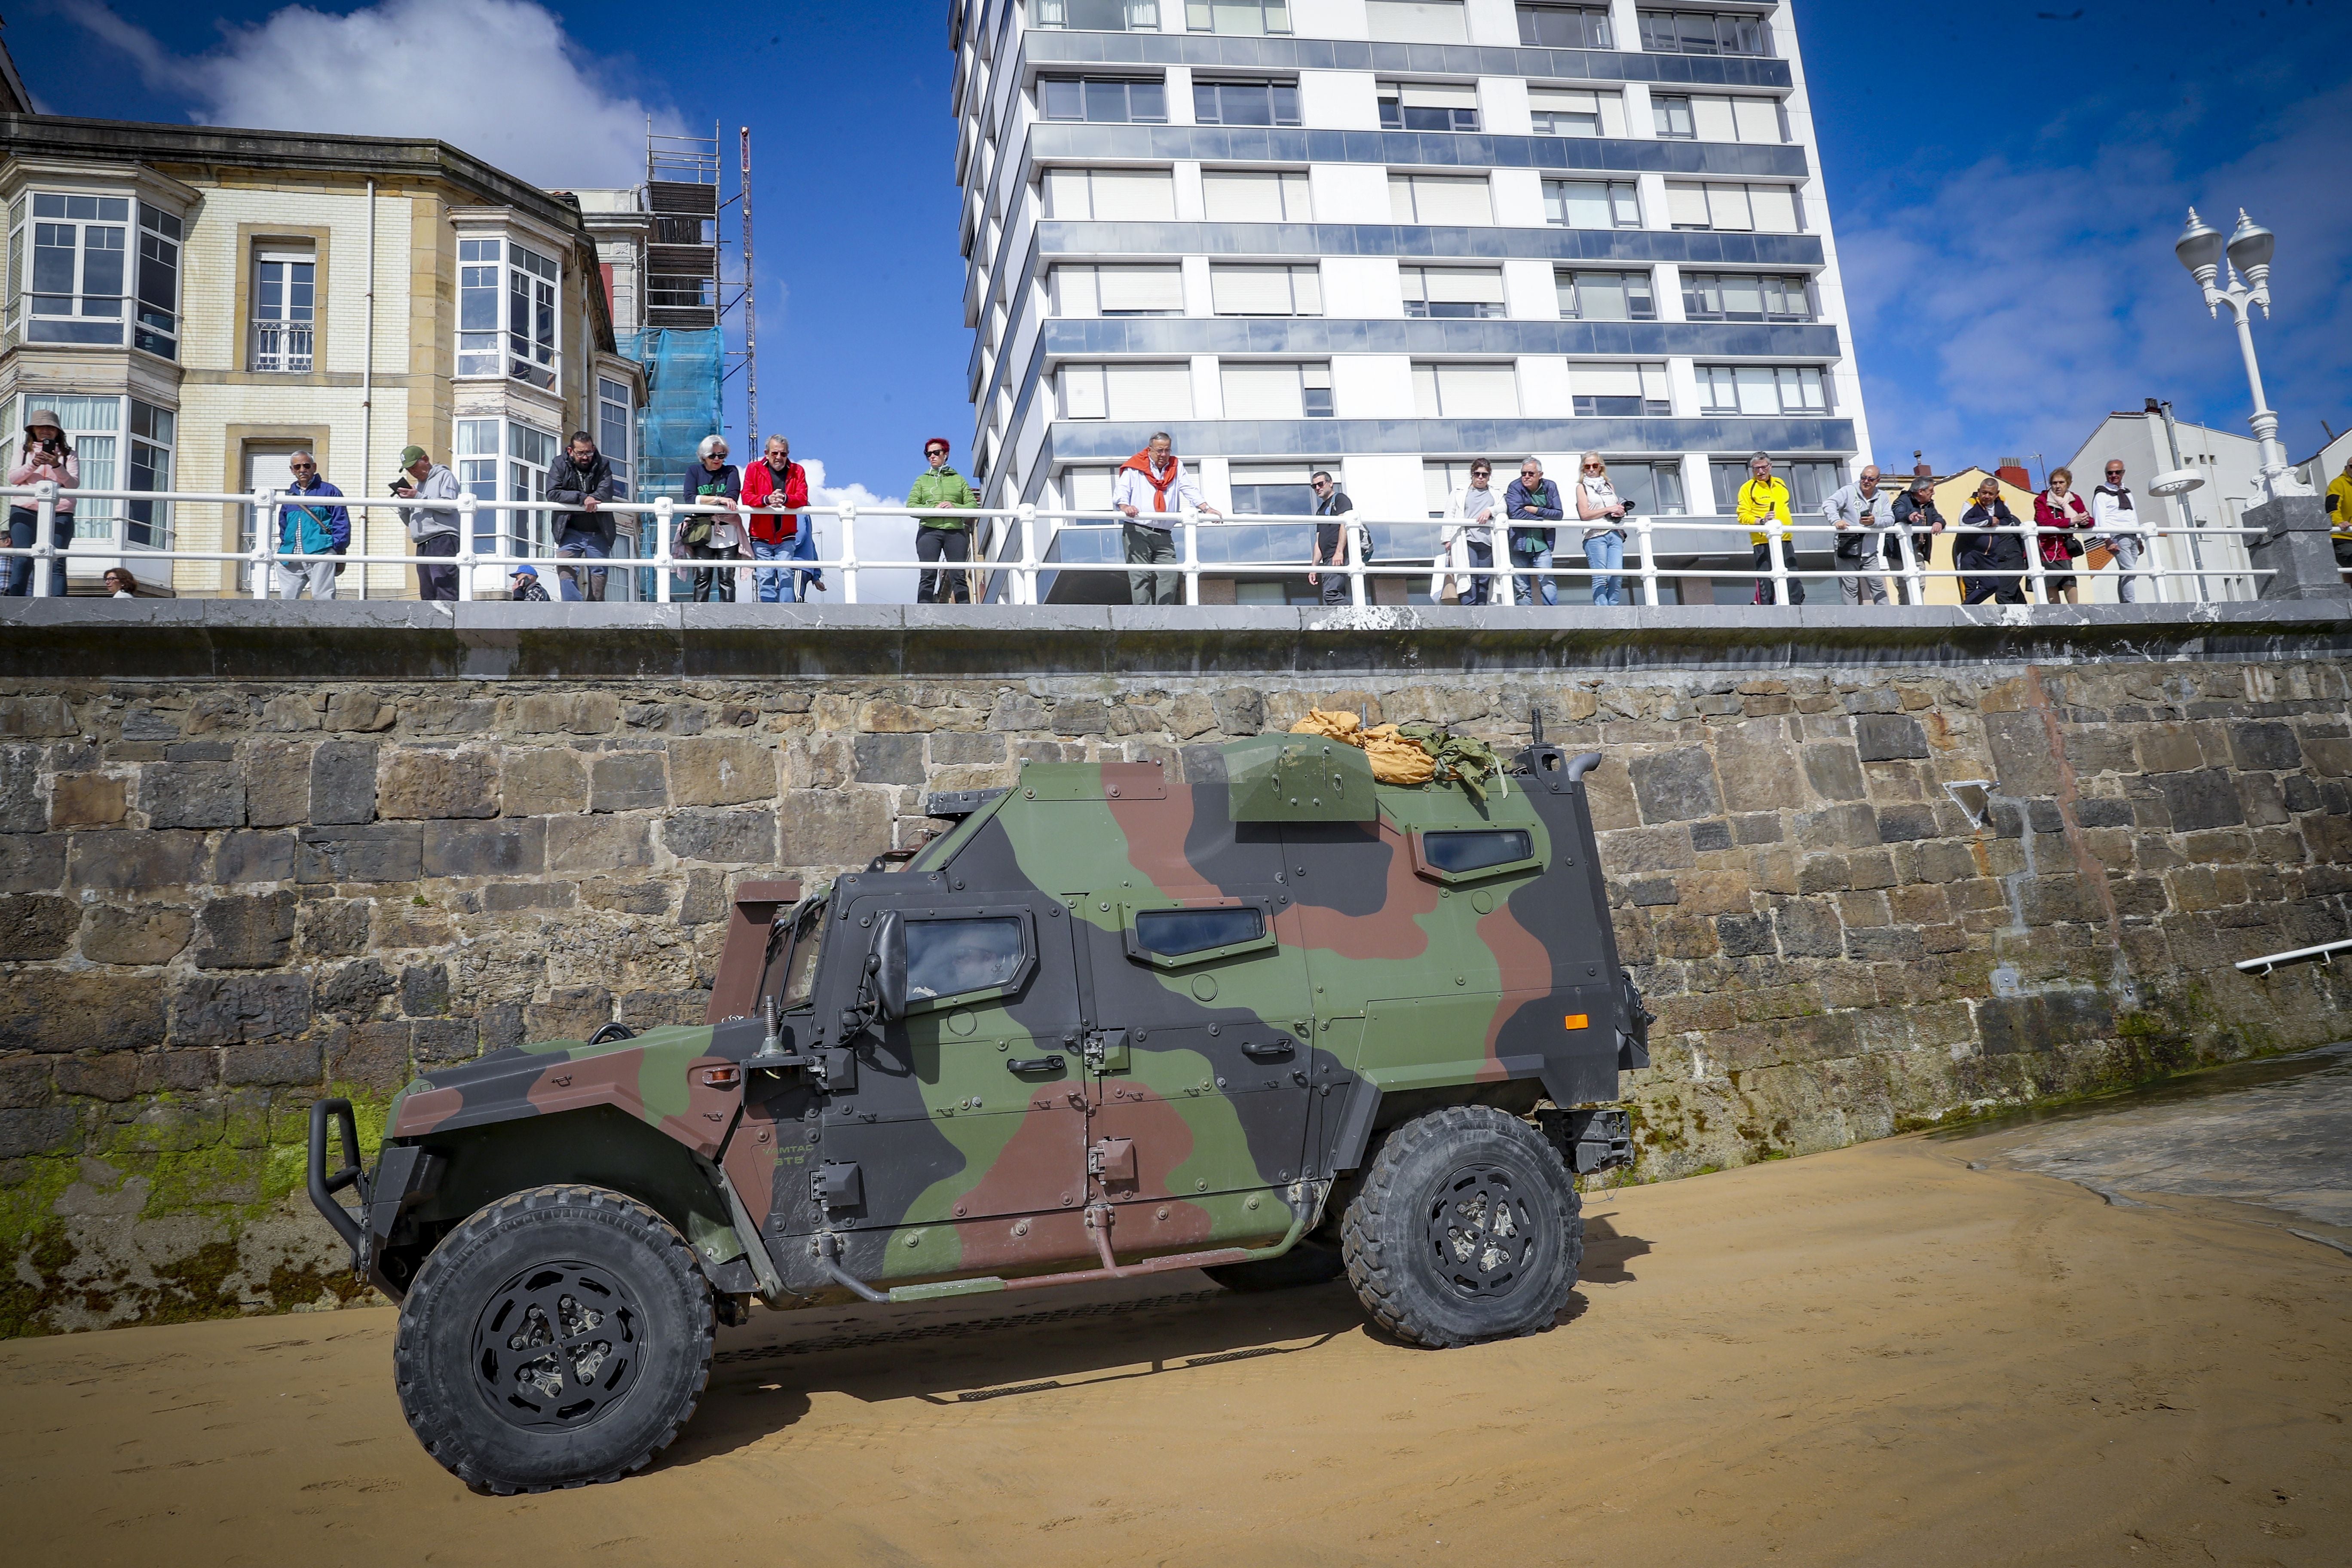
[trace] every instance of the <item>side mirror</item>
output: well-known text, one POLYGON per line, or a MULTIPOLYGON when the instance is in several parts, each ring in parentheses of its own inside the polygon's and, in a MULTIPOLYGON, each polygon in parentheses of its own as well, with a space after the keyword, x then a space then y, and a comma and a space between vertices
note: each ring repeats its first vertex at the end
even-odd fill
POLYGON ((908 961, 905 926, 900 914, 894 910, 880 916, 869 951, 867 964, 874 996, 883 1019, 897 1021, 905 1016, 908 993, 908 961))

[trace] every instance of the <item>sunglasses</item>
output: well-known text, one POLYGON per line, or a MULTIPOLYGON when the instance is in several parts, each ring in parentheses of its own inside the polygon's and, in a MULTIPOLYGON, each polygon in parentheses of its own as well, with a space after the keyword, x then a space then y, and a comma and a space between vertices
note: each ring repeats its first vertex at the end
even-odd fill
POLYGON ((299 463, 289 465, 291 470, 297 472, 305 472, 315 471, 316 464, 299 463))

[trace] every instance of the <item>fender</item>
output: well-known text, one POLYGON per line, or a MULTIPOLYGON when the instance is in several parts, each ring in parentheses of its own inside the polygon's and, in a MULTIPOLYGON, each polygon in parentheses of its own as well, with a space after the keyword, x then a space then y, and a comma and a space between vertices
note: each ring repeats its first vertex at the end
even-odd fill
POLYGON ((630 1038, 596 1043, 557 1041, 505 1048, 471 1062, 422 1075, 399 1094, 387 1117, 387 1139, 415 1140, 507 1121, 607 1105, 656 1130, 706 1161, 715 1159, 742 1104, 741 1058, 759 1046, 759 1026, 661 1027, 630 1038))

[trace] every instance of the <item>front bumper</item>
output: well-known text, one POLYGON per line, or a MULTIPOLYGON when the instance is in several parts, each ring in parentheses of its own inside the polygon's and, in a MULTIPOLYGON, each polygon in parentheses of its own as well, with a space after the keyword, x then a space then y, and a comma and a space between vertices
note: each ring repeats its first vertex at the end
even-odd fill
POLYGON ((307 1187, 310 1200, 351 1251, 353 1272, 396 1302, 404 1299, 412 1264, 404 1253, 395 1254, 389 1245, 404 1215, 436 1192, 446 1160, 418 1144, 385 1144, 372 1175, 362 1165, 353 1110, 349 1100, 329 1099, 313 1103, 310 1119, 307 1166, 307 1187), (342 1164, 331 1173, 327 1167, 331 1143, 340 1139, 342 1164), (359 1207, 348 1209, 336 1196, 347 1188, 358 1191, 359 1207))

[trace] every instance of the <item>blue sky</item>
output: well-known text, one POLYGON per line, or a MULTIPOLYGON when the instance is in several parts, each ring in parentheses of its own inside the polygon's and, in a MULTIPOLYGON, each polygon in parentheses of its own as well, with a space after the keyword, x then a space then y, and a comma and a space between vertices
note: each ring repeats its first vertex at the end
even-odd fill
MULTIPOLYGON (((2270 393, 2296 459, 2352 424, 2352 6, 2336 0, 2154 0, 2131 5, 2057 0, 1905 6, 1882 0, 1799 0, 1798 16, 1878 458, 1898 468, 1920 447, 1942 470, 2018 453, 2068 457, 2105 411, 2167 395, 2183 416, 2241 431, 2250 405, 2232 331, 2209 319, 2169 249, 2189 202, 2226 230, 2242 205, 2279 234, 2274 323, 2256 325, 2270 393)), ((971 337, 962 325, 944 0, 675 6, 495 0, 398 0, 298 11, 259 2, 226 10, 133 0, 8 0, 6 39, 35 94, 55 113, 442 136, 545 184, 627 184, 645 113, 674 126, 750 125, 754 138, 762 425, 792 434, 796 456, 824 460, 828 482, 896 497, 919 469, 922 437, 947 435, 963 456, 972 426, 962 388, 971 337)))

